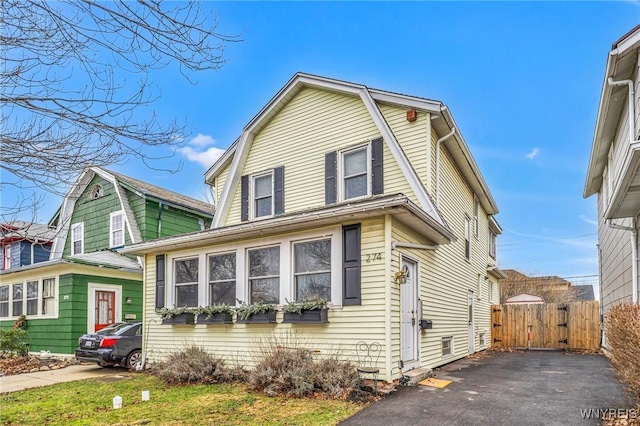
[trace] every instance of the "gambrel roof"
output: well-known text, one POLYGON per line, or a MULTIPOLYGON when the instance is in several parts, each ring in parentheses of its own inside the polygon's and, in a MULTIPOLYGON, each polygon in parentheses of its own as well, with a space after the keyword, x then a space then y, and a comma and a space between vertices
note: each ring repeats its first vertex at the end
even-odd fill
MULTIPOLYGON (((244 128, 241 135, 209 170, 205 174, 206 183, 212 184, 216 176, 230 165, 230 171, 223 188, 216 188, 221 195, 211 228, 220 227, 225 223, 235 191, 239 184, 241 174, 255 136, 304 88, 314 88, 330 91, 360 98, 393 156, 403 172, 411 188, 416 195, 419 207, 430 215, 435 222, 446 228, 447 226, 401 147, 393 132, 380 111, 377 103, 382 103, 411 108, 431 114, 433 127, 438 135, 443 136, 457 127, 447 107, 438 101, 369 88, 363 85, 298 72, 244 128)), ((497 206, 460 132, 456 131, 451 138, 444 142, 461 172, 488 214, 492 215, 498 212, 497 206)))
POLYGON ((135 216, 129 205, 125 190, 129 190, 141 197, 161 202, 165 204, 188 212, 192 212, 202 216, 212 217, 214 210, 213 205, 138 180, 97 166, 86 167, 76 182, 66 195, 61 208, 56 214, 59 228, 52 249, 51 259, 61 258, 70 225, 70 220, 74 210, 75 202, 84 192, 92 180, 96 175, 112 183, 114 187, 124 214, 128 234, 132 244, 142 242, 142 237, 135 216))

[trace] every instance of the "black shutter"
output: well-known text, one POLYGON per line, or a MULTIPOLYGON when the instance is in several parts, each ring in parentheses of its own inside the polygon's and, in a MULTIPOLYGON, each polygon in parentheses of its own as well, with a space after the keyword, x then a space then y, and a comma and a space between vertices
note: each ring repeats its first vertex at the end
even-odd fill
POLYGON ((343 226, 343 305, 361 305, 361 224, 343 226))
POLYGON ((383 141, 381 137, 377 139, 373 140, 371 144, 372 148, 372 194, 375 195, 381 194, 384 192, 383 163, 383 141))
POLYGON ((156 300, 155 302, 156 308, 160 308, 164 307, 165 303, 165 255, 156 255, 156 300))
POLYGON ((248 221, 249 196, 249 175, 241 176, 241 221, 248 221))
POLYGON ((335 204, 337 200, 337 153, 336 151, 325 154, 325 205, 335 204))
POLYGON ((284 166, 282 166, 274 169, 274 215, 279 215, 284 213, 284 166))

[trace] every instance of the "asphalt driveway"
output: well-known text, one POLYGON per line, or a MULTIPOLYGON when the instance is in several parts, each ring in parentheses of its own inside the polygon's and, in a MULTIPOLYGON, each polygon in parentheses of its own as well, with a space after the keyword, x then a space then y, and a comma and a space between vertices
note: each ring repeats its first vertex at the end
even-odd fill
POLYGON ((491 352, 484 359, 465 359, 454 362, 436 370, 436 378, 450 380, 451 384, 441 389, 424 386, 402 387, 395 392, 343 422, 342 426, 409 425, 578 425, 600 424, 596 413, 590 412, 592 418, 583 418, 585 410, 629 408, 621 386, 610 363, 605 357, 593 355, 566 355, 562 352, 548 351, 529 351, 517 353, 491 352))

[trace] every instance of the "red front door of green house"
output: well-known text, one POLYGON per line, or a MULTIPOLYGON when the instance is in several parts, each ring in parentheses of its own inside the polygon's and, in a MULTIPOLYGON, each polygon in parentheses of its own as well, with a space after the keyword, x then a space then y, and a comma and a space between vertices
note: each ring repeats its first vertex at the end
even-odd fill
POLYGON ((116 294, 112 291, 96 291, 95 318, 95 330, 96 332, 114 322, 115 314, 115 306, 116 294))

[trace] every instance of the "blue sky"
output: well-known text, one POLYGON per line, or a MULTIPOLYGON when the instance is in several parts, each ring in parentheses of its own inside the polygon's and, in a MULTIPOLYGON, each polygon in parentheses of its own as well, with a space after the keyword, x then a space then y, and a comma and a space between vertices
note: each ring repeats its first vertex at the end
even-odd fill
MULTIPOLYGON (((640 3, 631 1, 618 2, 426 2, 280 3, 252 2, 206 2, 203 6, 219 13, 221 33, 240 34, 244 42, 227 45, 226 56, 229 61, 221 70, 196 74, 197 85, 190 85, 170 67, 149 75, 149 79, 162 87, 162 97, 152 106, 161 120, 186 120, 191 131, 188 145, 171 159, 155 166, 174 168, 182 161, 183 171, 172 175, 149 169, 134 161, 110 167, 114 170, 200 199, 204 191, 203 172, 239 135, 243 127, 297 71, 365 84, 370 87, 439 100, 448 105, 501 210, 497 218, 504 231, 497 244, 500 268, 514 268, 528 274, 573 277, 570 281, 594 283, 597 272, 597 216, 595 198, 583 200, 582 193, 607 55, 613 42, 640 22, 640 3)), ((49 196, 37 219, 45 223, 61 203, 59 197, 49 196)), ((6 191, 5 200, 17 195, 6 191)))

